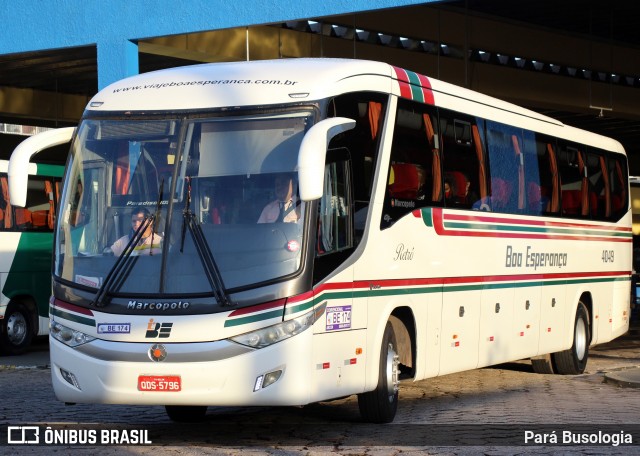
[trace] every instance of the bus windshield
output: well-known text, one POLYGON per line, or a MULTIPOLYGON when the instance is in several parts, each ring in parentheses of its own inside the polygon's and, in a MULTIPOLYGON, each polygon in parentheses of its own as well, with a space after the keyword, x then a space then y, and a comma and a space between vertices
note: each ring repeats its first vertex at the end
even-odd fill
POLYGON ((305 205, 297 197, 297 156, 302 137, 312 122, 312 112, 305 111, 275 115, 174 119, 85 119, 80 126, 71 151, 57 232, 54 272, 56 276, 81 288, 92 288, 113 296, 130 293, 216 296, 229 290, 275 280, 296 273, 301 266, 305 205))

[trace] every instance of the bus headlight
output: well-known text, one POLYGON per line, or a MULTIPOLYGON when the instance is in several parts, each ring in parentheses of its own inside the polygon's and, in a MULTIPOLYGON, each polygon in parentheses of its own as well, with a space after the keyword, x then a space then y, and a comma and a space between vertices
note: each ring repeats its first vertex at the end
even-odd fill
POLYGON ((91 336, 79 331, 74 330, 56 322, 51 322, 50 333, 55 339, 71 347, 75 347, 95 340, 95 337, 91 336))
POLYGON ((324 312, 327 303, 323 303, 322 305, 299 317, 276 324, 271 326, 229 338, 235 342, 253 348, 263 348, 273 344, 287 339, 306 330, 313 325, 324 312))

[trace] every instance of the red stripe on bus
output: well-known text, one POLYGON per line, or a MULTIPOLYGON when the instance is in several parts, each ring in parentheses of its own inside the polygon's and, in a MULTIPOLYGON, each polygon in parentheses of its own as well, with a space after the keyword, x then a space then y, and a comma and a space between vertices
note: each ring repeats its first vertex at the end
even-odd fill
POLYGON ((564 222, 558 222, 534 220, 524 220, 503 218, 488 216, 463 215, 457 214, 448 214, 444 213, 443 216, 445 220, 466 221, 471 221, 491 223, 508 223, 520 225, 527 225, 549 227, 577 228, 586 229, 613 231, 630 232, 633 230, 629 227, 609 227, 598 225, 593 225, 564 222))
POLYGON ((437 234, 443 236, 456 236, 471 237, 496 238, 535 239, 571 240, 588 241, 624 242, 628 243, 632 242, 632 238, 624 238, 606 237, 602 236, 596 237, 577 235, 547 234, 529 233, 515 233, 492 231, 477 232, 462 230, 449 230, 444 227, 442 209, 433 210, 433 220, 434 228, 437 234))
POLYGON ((94 315, 92 311, 83 307, 80 307, 60 300, 56 298, 52 306, 61 308, 70 311, 74 312, 93 317, 94 315))
POLYGON ((631 271, 597 271, 599 272, 551 273, 517 274, 484 276, 472 276, 425 278, 395 279, 378 280, 374 279, 351 282, 344 282, 325 284, 318 287, 315 294, 319 294, 319 290, 324 291, 329 288, 335 290, 368 289, 372 284, 379 288, 396 288, 422 286, 462 285, 503 282, 524 282, 540 280, 585 279, 603 277, 631 277, 631 271))
POLYGON ((265 303, 236 310, 230 313, 228 317, 233 317, 246 314, 260 312, 260 311, 272 309, 280 307, 284 308, 286 302, 286 298, 285 298, 265 303))
POLYGON ((413 99, 411 89, 409 86, 409 79, 407 74, 405 70, 401 68, 393 66, 393 68, 396 74, 396 77, 398 81, 401 95, 403 98, 413 99))
POLYGON ((417 74, 423 89, 424 99, 425 103, 433 105, 435 104, 434 98, 430 83, 427 77, 421 74, 417 74))

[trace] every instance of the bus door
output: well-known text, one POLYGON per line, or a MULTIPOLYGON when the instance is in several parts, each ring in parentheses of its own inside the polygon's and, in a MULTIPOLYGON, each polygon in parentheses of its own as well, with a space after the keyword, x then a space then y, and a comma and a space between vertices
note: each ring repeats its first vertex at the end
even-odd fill
POLYGON ((332 394, 339 394, 363 389, 366 365, 362 356, 366 341, 367 311, 367 296, 354 297, 353 280, 353 267, 342 267, 354 248, 352 175, 349 149, 341 148, 328 150, 324 179, 324 190, 318 204, 317 233, 314 248, 315 252, 314 267, 314 283, 322 282, 326 277, 331 277, 329 283, 317 285, 314 290, 315 307, 320 311, 323 307, 325 319, 316 335, 313 349, 317 389, 324 391, 328 388, 332 389, 332 394))

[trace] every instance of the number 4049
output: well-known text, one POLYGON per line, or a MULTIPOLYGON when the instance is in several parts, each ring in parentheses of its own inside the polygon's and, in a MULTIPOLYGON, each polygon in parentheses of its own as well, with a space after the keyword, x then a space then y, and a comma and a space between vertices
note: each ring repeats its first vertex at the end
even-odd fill
POLYGON ((604 250, 602 253, 602 261, 606 263, 614 262, 614 251, 612 250, 604 250))

